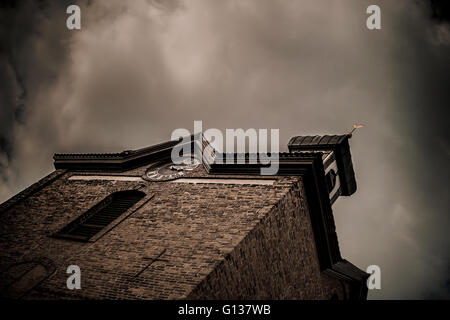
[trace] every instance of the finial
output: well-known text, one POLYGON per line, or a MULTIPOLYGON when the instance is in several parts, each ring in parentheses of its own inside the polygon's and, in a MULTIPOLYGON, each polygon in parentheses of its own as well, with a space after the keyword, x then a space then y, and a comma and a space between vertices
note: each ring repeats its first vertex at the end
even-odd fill
POLYGON ((348 138, 351 138, 355 130, 360 129, 358 128, 362 128, 365 126, 362 124, 354 124, 353 127, 353 129, 349 132, 346 134, 350 137, 348 138))

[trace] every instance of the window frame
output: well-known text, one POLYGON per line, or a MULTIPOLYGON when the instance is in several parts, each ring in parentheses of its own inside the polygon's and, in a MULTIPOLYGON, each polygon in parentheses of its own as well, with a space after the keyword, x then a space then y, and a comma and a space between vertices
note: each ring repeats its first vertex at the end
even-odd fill
POLYGON ((95 242, 101 237, 145 204, 149 200, 154 196, 152 195, 148 196, 147 194, 139 190, 125 190, 121 191, 117 191, 110 194, 83 213, 68 223, 62 228, 51 236, 55 238, 76 241, 87 243, 88 242, 95 242), (90 237, 70 234, 75 229, 103 210, 107 209, 109 205, 113 202, 115 197, 119 197, 125 194, 133 194, 141 196, 138 200, 125 210, 120 213, 116 218, 111 220, 106 226, 94 225, 100 229, 90 237))

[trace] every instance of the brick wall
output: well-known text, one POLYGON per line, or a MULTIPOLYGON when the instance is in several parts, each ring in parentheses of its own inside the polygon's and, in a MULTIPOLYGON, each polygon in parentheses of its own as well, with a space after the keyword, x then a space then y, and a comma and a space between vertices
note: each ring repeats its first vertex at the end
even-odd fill
POLYGON ((261 220, 217 267, 187 297, 194 299, 329 299, 335 294, 342 299, 346 296, 344 286, 337 280, 325 275, 320 272, 310 219, 304 190, 300 179, 292 184, 289 192, 281 194, 282 198, 272 208, 266 207, 258 213, 264 216, 261 220))
MULTIPOLYGON (((5 287, 14 277, 15 269, 11 265, 34 261, 51 261, 51 275, 22 298, 113 299, 239 298, 280 298, 284 299, 311 298, 328 299, 334 292, 343 297, 343 286, 336 280, 320 274, 307 205, 301 180, 297 177, 279 177, 274 185, 189 184, 164 182, 89 181, 66 180, 73 173, 67 172, 9 205, 0 215, 0 269, 2 273, 1 285, 5 287), (128 212, 129 216, 94 242, 84 243, 50 237, 57 231, 113 192, 137 188, 148 195, 128 212), (66 267, 76 263, 81 269, 81 290, 69 290, 66 286, 66 267)), ((122 174, 142 175, 144 168, 139 168, 122 174)), ((200 167, 190 175, 201 177, 207 174, 200 167)))

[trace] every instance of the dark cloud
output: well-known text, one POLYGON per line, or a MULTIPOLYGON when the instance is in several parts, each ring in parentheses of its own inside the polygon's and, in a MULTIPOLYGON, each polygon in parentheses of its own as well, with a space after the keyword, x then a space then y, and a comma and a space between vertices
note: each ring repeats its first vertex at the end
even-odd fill
POLYGON ((446 0, 430 0, 430 4, 432 11, 432 18, 437 19, 439 22, 450 21, 450 3, 446 0))
POLYGON ((5 199, 52 170, 51 155, 55 152, 111 152, 140 147, 167 140, 174 128, 192 128, 194 120, 203 120, 204 128, 279 128, 283 146, 292 135, 346 132, 355 121, 367 125, 357 133, 351 143, 359 190, 353 197, 339 200, 334 207, 342 254, 364 269, 371 264, 380 265, 382 272, 382 291, 369 293, 371 298, 400 298, 449 297, 446 287, 450 253, 450 239, 446 234, 450 224, 448 194, 450 143, 448 125, 450 30, 438 2, 400 1, 279 1, 189 1, 137 0, 129 2, 110 0, 79 3, 82 9, 82 31, 68 31, 65 27, 67 1, 25 1, 1 9, 1 111, 0 168, 3 182, 0 186, 0 199, 5 199), (370 32, 365 26, 367 5, 378 3, 382 10, 382 30, 370 32))
POLYGON ((54 86, 66 67, 68 59, 68 47, 71 36, 65 27, 65 11, 69 1, 57 1, 59 2, 23 0, 24 1, 2 1, 0 9, 0 105, 0 177, 5 182, 0 185, 0 192, 2 199, 29 184, 29 177, 22 175, 25 173, 35 179, 49 171, 49 166, 41 163, 34 166, 30 158, 31 154, 42 154, 47 156, 54 145, 56 130, 53 125, 55 118, 55 112, 48 112, 47 108, 54 86), (41 118, 33 123, 31 119, 37 115, 41 118), (48 150, 45 141, 50 141, 48 150), (21 137, 26 132, 27 137, 21 137))

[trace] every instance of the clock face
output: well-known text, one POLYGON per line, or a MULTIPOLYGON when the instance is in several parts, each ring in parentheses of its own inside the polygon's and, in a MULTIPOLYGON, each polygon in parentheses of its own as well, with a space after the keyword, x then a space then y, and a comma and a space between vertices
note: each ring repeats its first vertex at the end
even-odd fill
POLYGON ((179 178, 183 176, 187 173, 195 169, 201 162, 196 159, 185 159, 182 163, 178 164, 170 163, 164 164, 158 167, 150 167, 146 172, 143 177, 145 180, 152 181, 166 181, 173 180, 179 178))

